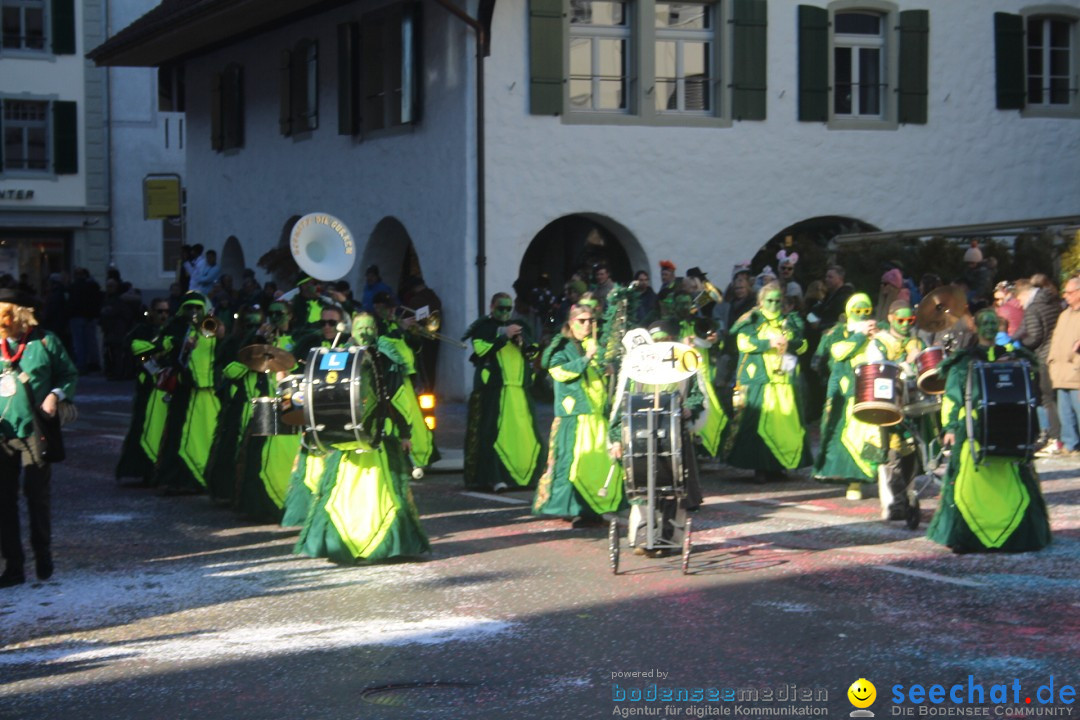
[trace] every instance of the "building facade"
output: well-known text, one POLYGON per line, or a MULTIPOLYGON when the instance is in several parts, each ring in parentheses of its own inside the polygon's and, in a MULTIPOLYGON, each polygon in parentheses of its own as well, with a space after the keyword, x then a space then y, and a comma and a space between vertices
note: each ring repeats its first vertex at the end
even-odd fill
MULTIPOLYGON (((284 243, 297 217, 320 210, 342 218, 356 239, 358 260, 346 276, 359 291, 367 265, 378 264, 390 285, 417 271, 443 297, 445 332, 456 335, 486 308, 486 298, 521 278, 531 285, 546 271, 556 285, 576 267, 605 259, 620 280, 663 259, 704 268, 723 278, 770 240, 811 224, 874 230, 1063 216, 1077 211, 1080 177, 1073 166, 1080 144, 1078 2, 1035 5, 1017 0, 841 0, 801 3, 785 0, 719 0, 709 3, 669 3, 656 0, 487 0, 458 6, 447 0, 396 3, 348 2, 305 11, 306 4, 168 0, 92 53, 102 65, 184 65, 187 90, 186 179, 189 241, 230 251, 249 267, 267 250, 284 243)), ((465 353, 444 352, 440 382, 448 395, 464 395, 470 375, 465 353)))

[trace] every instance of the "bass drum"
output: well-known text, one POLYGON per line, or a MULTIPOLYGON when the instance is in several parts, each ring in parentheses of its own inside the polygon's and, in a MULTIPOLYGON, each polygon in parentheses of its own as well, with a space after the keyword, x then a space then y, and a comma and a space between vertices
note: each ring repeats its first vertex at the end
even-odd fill
POLYGON ((1036 408, 1037 403, 1036 386, 1031 365, 1025 361, 972 363, 973 380, 981 391, 982 402, 978 412, 981 420, 980 449, 984 455, 1029 458, 1035 450, 1038 431, 1036 408))
POLYGON ((275 397, 256 397, 251 399, 252 414, 249 426, 251 436, 268 436, 292 434, 298 433, 300 429, 298 426, 286 424, 283 420, 280 400, 275 397))
POLYGON ((325 453, 338 444, 368 448, 378 443, 381 437, 381 428, 376 427, 382 420, 378 411, 381 394, 381 378, 372 354, 365 348, 353 346, 348 348, 315 348, 309 353, 305 375, 299 391, 303 394, 305 424, 315 445, 325 453))
POLYGON ((624 406, 622 432, 623 437, 624 495, 629 500, 648 498, 650 457, 654 474, 655 497, 682 497, 685 493, 685 480, 682 467, 681 400, 678 393, 660 393, 658 399, 648 394, 627 394, 624 406))

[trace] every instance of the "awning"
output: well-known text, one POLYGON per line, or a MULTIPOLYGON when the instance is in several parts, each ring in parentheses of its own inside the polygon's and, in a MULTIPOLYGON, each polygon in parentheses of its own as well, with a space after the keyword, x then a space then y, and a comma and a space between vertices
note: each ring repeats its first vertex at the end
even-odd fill
POLYGON ((831 242, 834 246, 876 240, 915 240, 934 237, 963 238, 972 237, 1007 236, 1016 236, 1052 230, 1059 231, 1080 228, 1080 215, 1068 215, 1059 217, 980 223, 902 230, 844 234, 835 236, 831 242))

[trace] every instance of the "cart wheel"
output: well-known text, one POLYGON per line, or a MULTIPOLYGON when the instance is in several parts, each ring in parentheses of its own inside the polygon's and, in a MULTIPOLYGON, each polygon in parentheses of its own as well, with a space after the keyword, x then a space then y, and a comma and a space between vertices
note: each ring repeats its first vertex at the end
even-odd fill
POLYGON ((610 520, 608 536, 609 542, 609 557, 613 574, 618 574, 619 558, 620 550, 619 543, 619 531, 617 519, 610 520))
POLYGON ((691 534, 692 532, 692 519, 688 517, 686 520, 683 540, 682 555, 682 573, 687 575, 688 571, 689 558, 692 550, 691 534))
POLYGON ((906 520, 906 525, 909 529, 916 530, 919 526, 921 518, 920 505, 917 497, 909 504, 909 509, 908 516, 906 520))

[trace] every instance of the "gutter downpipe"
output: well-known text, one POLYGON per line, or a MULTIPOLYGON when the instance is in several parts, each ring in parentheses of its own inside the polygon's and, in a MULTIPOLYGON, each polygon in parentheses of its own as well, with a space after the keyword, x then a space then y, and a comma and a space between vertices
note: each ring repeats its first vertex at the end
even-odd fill
POLYGON ((482 316, 487 313, 486 300, 486 217, 485 206, 486 202, 485 183, 484 59, 486 42, 486 34, 482 23, 469 15, 448 0, 435 0, 438 4, 467 25, 474 31, 476 38, 476 136, 477 252, 476 256, 477 278, 477 315, 482 316))

